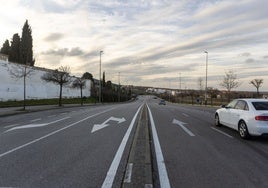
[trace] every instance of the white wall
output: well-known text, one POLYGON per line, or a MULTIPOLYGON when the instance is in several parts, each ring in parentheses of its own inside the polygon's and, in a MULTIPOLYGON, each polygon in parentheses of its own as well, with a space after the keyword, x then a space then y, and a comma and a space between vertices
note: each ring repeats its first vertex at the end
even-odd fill
MULTIPOLYGON (((0 101, 15 100, 23 100, 23 93, 24 89, 23 82, 23 78, 14 78, 9 72, 15 72, 19 70, 23 70, 21 65, 1 60, 0 61, 0 101)), ((59 89, 60 91, 59 85, 55 85, 54 83, 48 82, 43 81, 41 78, 48 70, 36 67, 31 67, 31 72, 26 78, 26 99, 38 99, 59 98, 59 89)), ((80 88, 71 88, 70 84, 67 86, 63 86, 62 97, 72 98, 73 97, 80 97, 80 88)), ((91 94, 90 90, 91 86, 91 80, 86 80, 86 86, 83 90, 83 96, 89 97, 91 94)), ((73 81, 76 77, 72 77, 73 81)))

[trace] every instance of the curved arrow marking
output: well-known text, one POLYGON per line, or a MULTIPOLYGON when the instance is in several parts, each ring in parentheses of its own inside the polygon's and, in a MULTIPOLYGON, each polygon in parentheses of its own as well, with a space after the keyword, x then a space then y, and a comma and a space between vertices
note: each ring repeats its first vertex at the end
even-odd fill
POLYGON ((92 129, 91 133, 92 133, 106 127, 110 125, 111 124, 106 124, 110 121, 117 121, 118 123, 119 124, 127 120, 123 117, 124 118, 120 118, 110 117, 110 118, 106 120, 106 121, 101 124, 95 124, 92 129))
POLYGON ((4 132, 4 133, 9 132, 14 130, 23 129, 30 128, 43 127, 51 124, 56 123, 63 120, 68 119, 71 117, 66 117, 61 119, 60 119, 52 122, 39 124, 31 124, 20 126, 14 127, 4 132))

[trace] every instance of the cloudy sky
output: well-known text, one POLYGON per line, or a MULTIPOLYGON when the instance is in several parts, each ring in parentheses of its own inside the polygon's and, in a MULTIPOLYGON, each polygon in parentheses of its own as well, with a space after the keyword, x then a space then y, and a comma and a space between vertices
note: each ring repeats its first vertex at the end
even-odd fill
POLYGON ((117 84, 119 72, 121 84, 178 88, 186 88, 198 89, 198 79, 202 78, 205 86, 206 60, 206 55, 203 51, 208 51, 208 86, 222 89, 219 85, 226 71, 233 70, 237 75, 242 85, 237 90, 256 90, 248 81, 257 78, 264 78, 264 83, 260 90, 268 92, 268 0, 262 0, 168 0, 27 0, 0 0, 0 39, 1 47, 6 39, 11 39, 14 33, 21 33, 24 22, 27 18, 32 30, 36 66, 53 69, 66 65, 70 66, 72 75, 80 76, 85 72, 91 72, 95 78, 99 78, 99 54, 100 50, 104 51, 102 58, 102 70, 106 72, 106 79, 117 84))

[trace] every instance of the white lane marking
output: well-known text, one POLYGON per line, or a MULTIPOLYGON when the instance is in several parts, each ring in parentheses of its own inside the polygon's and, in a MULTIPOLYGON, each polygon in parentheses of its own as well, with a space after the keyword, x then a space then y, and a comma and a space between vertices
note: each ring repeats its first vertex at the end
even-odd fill
POLYGON ((8 128, 18 126, 20 124, 14 124, 6 126, 3 128, 8 128))
POLYGON ((40 124, 31 124, 15 127, 14 127, 4 132, 4 133, 19 129, 31 128, 40 127, 46 126, 51 124, 56 123, 63 120, 68 119, 71 117, 66 117, 61 119, 60 119, 52 122, 40 124))
POLYGON ((157 133, 155 125, 151 111, 148 105, 149 104, 146 104, 149 112, 149 114, 151 125, 153 136, 153 138, 155 150, 157 161, 158 170, 160 182, 160 187, 163 188, 170 188, 170 184, 166 168, 164 159, 161 148, 157 133))
POLYGON ((189 117, 189 115, 184 113, 182 113, 183 116, 188 117, 189 117))
POLYGON ((214 131, 218 131, 217 132, 222 134, 230 138, 232 138, 234 137, 220 130, 213 127, 210 128, 214 130, 214 131))
POLYGON ((126 173, 125 174, 124 183, 131 183, 131 179, 133 166, 133 163, 129 163, 127 166, 126 173))
POLYGON ((41 118, 36 119, 29 121, 31 122, 35 122, 41 120, 41 118))
POLYGON ((118 149, 110 167, 108 171, 105 179, 102 185, 102 188, 111 188, 117 171, 119 165, 127 142, 133 127, 139 112, 142 106, 142 104, 138 109, 131 122, 127 131, 124 136, 122 141, 118 149))
POLYGON ((175 124, 179 125, 185 132, 191 136, 195 136, 191 131, 184 126, 186 124, 188 124, 175 119, 174 118, 172 123, 175 124))
POLYGON ((8 151, 4 153, 0 154, 0 158, 1 158, 7 155, 23 148, 35 143, 51 136, 55 134, 71 127, 86 120, 101 114, 105 113, 114 109, 116 108, 112 108, 108 110, 106 110, 104 111, 90 116, 81 120, 78 121, 67 126, 52 132, 46 135, 32 141, 17 147, 8 151))

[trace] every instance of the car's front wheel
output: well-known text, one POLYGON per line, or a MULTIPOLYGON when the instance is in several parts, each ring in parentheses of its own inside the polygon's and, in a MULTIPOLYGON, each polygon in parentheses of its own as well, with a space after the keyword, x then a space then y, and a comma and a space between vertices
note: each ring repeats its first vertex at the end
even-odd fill
POLYGON ((244 121, 240 121, 238 127, 239 134, 241 138, 245 139, 249 139, 250 137, 250 135, 248 131, 246 123, 244 121))
POLYGON ((217 113, 215 116, 215 125, 217 126, 221 126, 219 116, 217 113))

